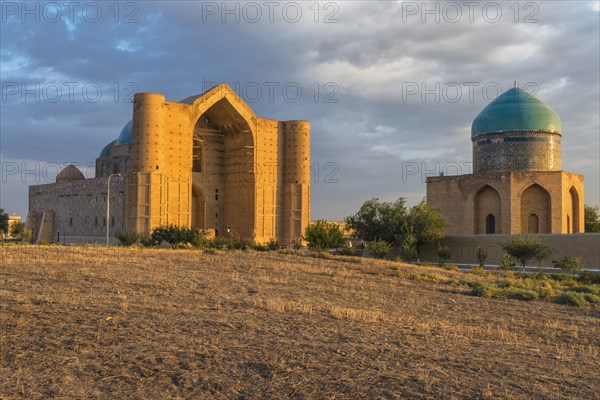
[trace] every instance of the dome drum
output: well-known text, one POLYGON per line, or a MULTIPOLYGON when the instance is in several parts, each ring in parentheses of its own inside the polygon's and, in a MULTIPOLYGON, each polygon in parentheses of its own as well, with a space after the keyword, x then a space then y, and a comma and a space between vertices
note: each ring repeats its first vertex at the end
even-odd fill
POLYGON ((500 171, 560 171, 562 167, 561 160, 561 137, 556 134, 552 134, 536 132, 505 132, 482 135, 473 139, 473 173, 484 173, 500 171))

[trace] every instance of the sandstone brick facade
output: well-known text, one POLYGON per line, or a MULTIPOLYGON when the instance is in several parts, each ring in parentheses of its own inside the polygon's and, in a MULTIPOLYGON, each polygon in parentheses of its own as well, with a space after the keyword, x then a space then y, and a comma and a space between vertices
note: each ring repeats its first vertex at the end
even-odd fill
POLYGON ((110 205, 114 211, 115 225, 111 235, 122 230, 148 234, 156 227, 170 224, 207 230, 220 234, 228 232, 247 240, 263 242, 273 239, 285 243, 300 239, 310 219, 310 123, 302 120, 280 121, 258 117, 242 99, 228 85, 220 85, 203 94, 187 98, 179 102, 167 101, 163 95, 155 93, 138 93, 134 96, 132 129, 130 140, 111 142, 96 161, 96 179, 74 180, 30 187, 30 213, 38 235, 41 228, 41 217, 44 211, 53 212, 52 240, 56 241, 59 235, 102 236, 102 224, 95 221, 106 208, 102 195, 106 190, 108 175, 121 174, 122 178, 113 177, 116 186, 114 202, 110 205))

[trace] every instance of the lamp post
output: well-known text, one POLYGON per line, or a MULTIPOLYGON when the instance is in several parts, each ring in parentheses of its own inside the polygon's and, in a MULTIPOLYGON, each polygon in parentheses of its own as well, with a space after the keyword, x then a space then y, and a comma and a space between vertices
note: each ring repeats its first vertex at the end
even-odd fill
POLYGON ((109 246, 109 242, 110 220, 110 181, 113 176, 122 176, 122 174, 118 173, 114 173, 116 174, 112 174, 108 177, 107 188, 107 196, 106 200, 107 204, 106 209, 106 246, 109 246))

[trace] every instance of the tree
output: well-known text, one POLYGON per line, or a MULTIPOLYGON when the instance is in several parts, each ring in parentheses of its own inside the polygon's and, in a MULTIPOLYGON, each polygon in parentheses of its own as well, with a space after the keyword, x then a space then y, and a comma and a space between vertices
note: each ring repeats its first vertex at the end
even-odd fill
POLYGON ((352 229, 356 237, 368 242, 372 242, 382 240, 391 245, 401 245, 406 234, 407 211, 404 198, 399 198, 395 203, 386 202, 382 202, 377 198, 372 198, 364 203, 355 215, 347 217, 345 221, 348 227, 352 229))
POLYGON ((4 235, 8 233, 9 226, 8 225, 8 221, 9 217, 7 213, 4 213, 4 209, 0 208, 0 233, 4 234, 4 235))
POLYGON ((21 222, 16 222, 10 225, 9 232, 10 236, 15 238, 17 237, 21 237, 25 230, 25 224, 21 222))
POLYGON ((529 260, 537 258, 543 254, 546 258, 551 252, 550 248, 543 244, 543 240, 539 237, 522 235, 515 235, 506 240, 501 246, 505 252, 520 262, 523 270, 525 270, 525 265, 529 260))
POLYGON ((367 243, 367 247, 371 255, 377 258, 381 259, 385 257, 391 248, 391 246, 386 242, 382 240, 378 240, 380 241, 375 241, 367 243))
POLYGON ((585 203, 584 210, 584 220, 585 232, 600 232, 600 211, 598 206, 593 206, 585 203))
POLYGON ((583 268, 581 257, 566 256, 559 260, 553 260, 553 265, 554 263, 555 268, 560 268, 563 272, 570 273, 574 276, 576 272, 580 272, 583 268))
POLYGON ((309 247, 320 252, 328 249, 342 246, 344 242, 343 237, 343 233, 339 225, 321 220, 319 220, 312 224, 306 227, 304 238, 308 243, 309 247))
POLYGON ((483 268, 485 267, 485 262, 488 256, 488 253, 480 247, 478 247, 477 251, 476 256, 478 260, 479 264, 480 267, 483 268))
POLYGON ((426 200, 422 200, 419 204, 411 208, 408 219, 408 224, 413 235, 414 235, 416 248, 418 255, 420 256, 422 246, 428 244, 435 243, 444 237, 446 230, 448 226, 448 222, 444 219, 438 209, 427 204, 426 200))

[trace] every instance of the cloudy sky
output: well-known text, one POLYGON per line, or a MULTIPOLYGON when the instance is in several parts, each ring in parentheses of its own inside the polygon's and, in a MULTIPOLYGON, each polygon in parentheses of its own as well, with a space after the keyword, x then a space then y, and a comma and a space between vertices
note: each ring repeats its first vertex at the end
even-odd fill
POLYGON ((277 119, 306 119, 311 120, 312 218, 341 219, 355 212, 365 200, 375 197, 391 201, 403 196, 413 205, 424 197, 426 175, 469 173, 471 157, 470 126, 476 114, 515 81, 551 106, 563 121, 563 169, 586 175, 585 203, 599 204, 600 102, 599 1, 459 2, 340 1, 330 2, 203 2, 185 1, 61 2, 51 3, 2 1, 0 28, 2 98, 0 120, 1 185, 0 206, 10 213, 26 216, 28 185, 53 182, 57 171, 71 162, 81 167, 89 178, 94 176, 93 164, 102 147, 114 139, 132 114, 131 94, 138 91, 162 92, 172 101, 203 92, 217 83, 226 82, 243 97, 259 116, 277 119))

